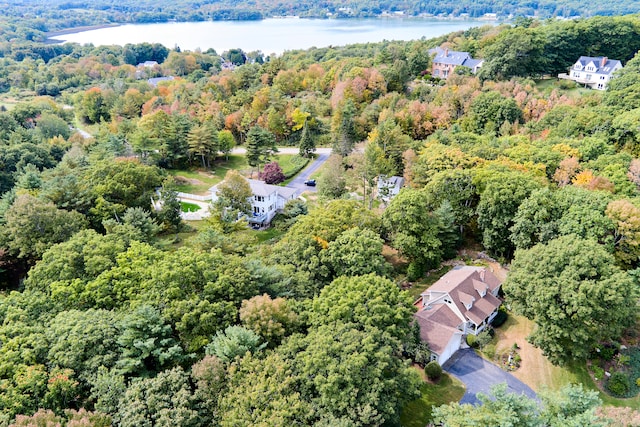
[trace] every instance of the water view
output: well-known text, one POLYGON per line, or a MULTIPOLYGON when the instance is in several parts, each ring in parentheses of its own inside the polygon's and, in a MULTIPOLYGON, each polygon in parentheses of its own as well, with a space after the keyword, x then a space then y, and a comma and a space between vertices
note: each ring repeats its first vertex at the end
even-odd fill
POLYGON ((218 53, 234 48, 240 48, 246 51, 260 50, 266 54, 274 53, 279 54, 286 50, 343 45, 355 43, 376 42, 384 40, 409 40, 435 37, 452 32, 493 23, 484 21, 477 21, 421 19, 373 19, 325 20, 299 19, 268 19, 260 21, 228 21, 146 24, 125 25, 57 36, 56 39, 85 44, 103 45, 150 42, 161 43, 170 48, 177 46, 187 50, 214 48, 218 53))

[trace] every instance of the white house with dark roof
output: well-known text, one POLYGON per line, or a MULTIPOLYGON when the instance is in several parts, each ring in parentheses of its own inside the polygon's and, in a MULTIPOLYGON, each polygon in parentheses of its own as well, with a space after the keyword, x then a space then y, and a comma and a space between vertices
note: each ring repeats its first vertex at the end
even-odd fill
MULTIPOLYGON (((277 212, 282 210, 288 201, 293 200, 297 197, 298 190, 297 189, 267 184, 263 181, 247 179, 252 192, 252 197, 248 198, 252 209, 252 215, 248 217, 248 221, 253 224, 257 224, 261 226, 268 225, 276 214, 277 212)), ((219 183, 209 189, 213 202, 217 201, 217 188, 219 183)))
POLYGON ((622 63, 618 60, 613 60, 606 57, 595 57, 581 56, 576 63, 572 65, 568 75, 564 74, 559 75, 559 78, 563 78, 571 80, 597 90, 606 90, 608 83, 613 77, 613 73, 619 69, 623 68, 622 63))
POLYGON ((377 184, 378 196, 381 199, 388 202, 392 198, 398 194, 403 187, 405 181, 403 177, 395 176, 388 177, 384 176, 379 176, 377 184))
POLYGON ((484 267, 458 266, 451 270, 424 292, 414 304, 418 309, 414 316, 420 328, 420 336, 422 340, 427 342, 431 351, 431 360, 435 360, 442 365, 460 348, 464 336, 468 334, 476 335, 487 327, 497 314, 502 301, 498 298, 501 282, 491 271, 484 267))
POLYGON ((467 67, 471 69, 472 73, 476 73, 482 65, 484 61, 483 59, 475 59, 467 52, 449 50, 448 48, 443 48, 438 47, 429 50, 429 55, 434 55, 432 61, 432 77, 448 78, 453 72, 456 67, 461 66, 467 67))

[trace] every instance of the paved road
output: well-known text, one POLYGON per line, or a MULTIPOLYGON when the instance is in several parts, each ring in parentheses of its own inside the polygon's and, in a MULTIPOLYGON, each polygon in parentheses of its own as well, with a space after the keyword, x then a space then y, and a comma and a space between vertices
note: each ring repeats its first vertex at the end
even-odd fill
POLYGON ((506 382, 510 392, 521 394, 523 393, 531 398, 537 398, 535 392, 528 386, 507 372, 477 355, 473 349, 466 348, 458 351, 443 366, 444 370, 461 380, 466 385, 467 389, 460 403, 480 404, 480 402, 476 397, 477 393, 481 392, 488 394, 491 386, 506 382))
POLYGON ((306 191, 317 192, 317 187, 312 187, 304 185, 304 181, 308 180, 312 174, 324 164, 328 159, 330 155, 329 153, 319 153, 317 158, 312 162, 303 170, 291 181, 287 185, 287 187, 292 188, 296 188, 301 193, 306 191))

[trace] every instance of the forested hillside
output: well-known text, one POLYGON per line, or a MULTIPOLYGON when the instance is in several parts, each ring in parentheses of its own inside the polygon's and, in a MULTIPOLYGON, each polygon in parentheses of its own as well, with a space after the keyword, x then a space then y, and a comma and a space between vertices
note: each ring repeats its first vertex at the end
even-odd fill
POLYGON ((507 1, 480 0, 444 1, 431 0, 418 2, 369 0, 365 1, 337 1, 333 0, 320 2, 302 1, 263 0, 259 2, 230 0, 214 1, 181 0, 177 1, 125 0, 121 1, 103 0, 7 0, 3 6, 2 35, 5 39, 16 37, 43 41, 45 32, 62 30, 70 28, 115 23, 141 23, 181 21, 228 20, 255 20, 278 16, 292 15, 314 18, 339 18, 372 17, 400 13, 405 17, 427 16, 479 18, 486 14, 495 14, 502 19, 519 16, 536 18, 609 16, 637 13, 640 8, 639 0, 628 0, 603 3, 587 3, 575 0, 507 1))
MULTIPOLYGON (((513 267, 503 289, 510 307, 538 324, 530 340, 555 364, 584 363, 598 348, 636 334, 640 232, 640 36, 640 18, 630 15, 563 22, 521 21, 517 26, 481 27, 436 39, 315 49, 270 57, 238 49, 224 53, 226 70, 217 52, 177 51, 159 45, 93 46, 4 43, 1 50, 0 178, 0 425, 135 426, 375 426, 398 425, 404 405, 418 396, 423 381, 410 363, 424 364, 430 355, 411 324, 414 305, 408 289, 463 248, 477 248, 513 267), (318 194, 289 204, 269 232, 250 230, 237 214, 246 210, 246 184, 240 174, 252 175, 274 159, 273 144, 295 146, 306 156, 319 145, 334 148, 318 179, 318 194), (220 180, 228 170, 229 186, 208 220, 187 224, 180 220, 176 188, 208 177, 220 180), (587 53, 622 60, 625 66, 606 92, 590 91, 551 77, 587 53), (477 77, 461 68, 445 82, 431 76, 428 49, 442 44, 486 59, 477 77), (387 203, 374 197, 379 175, 402 175, 408 186, 387 203), (231 156, 232 146, 246 147, 247 156, 231 156), (174 76, 153 86, 148 77, 174 76), (158 65, 136 68, 137 63, 154 60, 158 65), (72 128, 91 131, 86 138, 72 128), (156 211, 151 199, 164 201, 156 211)), ((562 396, 546 399, 545 423, 595 425, 604 419, 593 411, 599 400, 593 393, 569 387, 562 396), (578 395, 585 402, 577 408, 566 402, 578 395)), ((458 410, 435 412, 445 422, 458 410)))

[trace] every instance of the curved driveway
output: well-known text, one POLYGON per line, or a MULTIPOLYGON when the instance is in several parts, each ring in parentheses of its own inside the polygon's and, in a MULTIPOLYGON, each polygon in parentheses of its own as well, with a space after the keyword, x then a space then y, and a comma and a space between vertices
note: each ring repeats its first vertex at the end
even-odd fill
POLYGON ((519 394, 524 394, 531 398, 537 399, 535 392, 528 386, 507 372, 477 355, 473 349, 467 348, 458 350, 443 366, 444 370, 461 380, 466 386, 466 393, 459 403, 480 404, 480 401, 476 398, 476 394, 481 392, 487 395, 490 391, 491 386, 502 383, 507 383, 508 391, 519 394))

